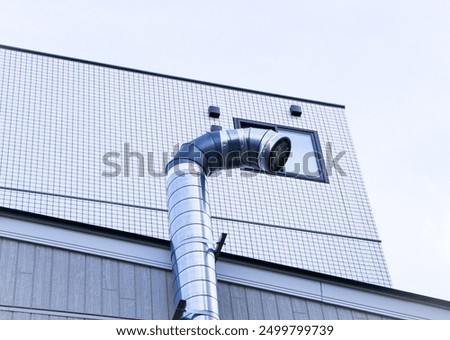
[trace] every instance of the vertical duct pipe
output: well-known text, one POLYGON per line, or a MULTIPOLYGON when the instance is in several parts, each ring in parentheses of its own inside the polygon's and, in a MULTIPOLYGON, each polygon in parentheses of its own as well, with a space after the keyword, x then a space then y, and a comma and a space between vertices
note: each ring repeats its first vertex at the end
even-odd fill
POLYGON ((171 245, 171 257, 173 270, 175 301, 177 306, 180 300, 186 300, 186 309, 182 317, 183 319, 212 320, 219 320, 214 250, 215 246, 211 224, 211 219, 207 183, 207 177, 215 171, 240 167, 250 168, 269 173, 275 173, 281 170, 290 155, 291 143, 288 138, 279 134, 272 130, 248 128, 242 129, 209 132, 189 142, 182 145, 179 151, 166 167, 169 222, 171 245))

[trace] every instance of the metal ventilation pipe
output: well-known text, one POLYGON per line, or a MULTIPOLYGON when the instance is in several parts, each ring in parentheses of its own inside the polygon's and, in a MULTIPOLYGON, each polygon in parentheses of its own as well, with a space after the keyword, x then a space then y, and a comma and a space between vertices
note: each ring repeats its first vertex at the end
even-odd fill
POLYGON ((288 138, 270 130, 251 128, 209 132, 181 146, 180 150, 166 166, 169 221, 171 244, 171 257, 173 270, 175 302, 177 306, 181 299, 186 301, 186 307, 181 319, 214 320, 219 319, 215 265, 215 244, 211 227, 211 219, 206 177, 215 171, 240 167, 251 168, 269 173, 275 173, 281 170, 290 155, 291 143, 288 138))

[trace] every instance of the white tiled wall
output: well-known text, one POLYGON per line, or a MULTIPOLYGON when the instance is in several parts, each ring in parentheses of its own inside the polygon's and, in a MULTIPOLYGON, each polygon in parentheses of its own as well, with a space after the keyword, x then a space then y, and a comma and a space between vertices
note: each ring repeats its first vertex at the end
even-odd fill
POLYGON ((233 117, 313 130, 317 130, 324 153, 327 143, 332 143, 333 157, 341 151, 346 152, 339 164, 347 174, 343 177, 334 170, 327 183, 265 175, 252 176, 239 170, 224 172, 209 180, 212 216, 217 238, 222 231, 229 234, 224 251, 267 261, 386 286, 391 284, 383 253, 347 125, 344 108, 334 105, 327 105, 279 96, 264 94, 91 64, 20 51, 0 48, 0 204, 7 207, 168 239, 164 167, 175 147, 208 131, 213 123, 226 129, 233 128, 233 117), (124 176, 124 149, 126 142, 130 151, 142 153, 145 163, 144 177, 139 177, 139 159, 135 156, 130 159, 131 170, 128 177, 124 176), (120 157, 113 158, 123 169, 118 177, 102 177, 102 172, 112 172, 113 168, 104 164, 101 158, 108 152, 120 152, 120 157), (207 110, 209 105, 219 106, 222 112, 219 119, 208 118, 207 110), (300 117, 291 116, 289 110, 291 104, 301 105, 304 114, 300 117), (148 174, 149 162, 154 173, 148 174))

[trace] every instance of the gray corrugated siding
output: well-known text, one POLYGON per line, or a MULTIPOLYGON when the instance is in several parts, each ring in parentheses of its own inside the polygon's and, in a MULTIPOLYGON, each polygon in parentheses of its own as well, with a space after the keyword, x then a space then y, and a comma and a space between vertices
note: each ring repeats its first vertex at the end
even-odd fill
MULTIPOLYGON (((109 317, 139 319, 170 319, 175 311, 172 301, 172 277, 170 271, 105 258, 2 238, 0 238, 0 311, 0 319, 91 319, 109 317)), ((219 296, 222 319, 379 319, 384 317, 377 315, 290 296, 219 281, 219 296)))

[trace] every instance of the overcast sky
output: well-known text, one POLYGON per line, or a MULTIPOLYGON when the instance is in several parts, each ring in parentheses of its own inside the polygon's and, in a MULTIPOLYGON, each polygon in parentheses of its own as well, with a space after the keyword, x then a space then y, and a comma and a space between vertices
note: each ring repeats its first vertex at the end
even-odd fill
POLYGON ((309 1, 297 0, 228 0, 224 1, 204 0, 153 1, 149 0, 115 1, 0 0, 0 44, 7 45, 207 81, 346 105, 347 116, 393 282, 394 288, 450 300, 450 162, 448 149, 450 145, 450 0, 378 0, 309 1))

